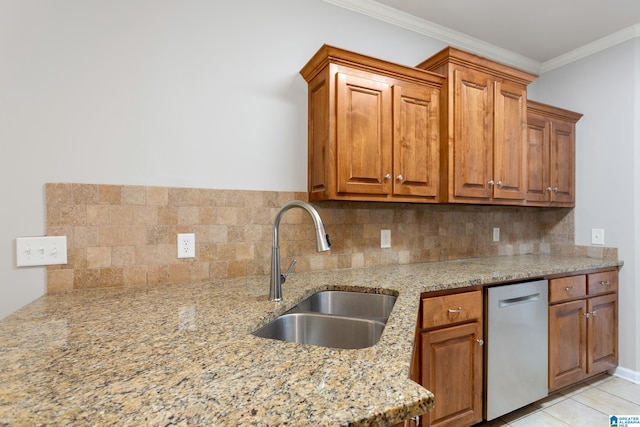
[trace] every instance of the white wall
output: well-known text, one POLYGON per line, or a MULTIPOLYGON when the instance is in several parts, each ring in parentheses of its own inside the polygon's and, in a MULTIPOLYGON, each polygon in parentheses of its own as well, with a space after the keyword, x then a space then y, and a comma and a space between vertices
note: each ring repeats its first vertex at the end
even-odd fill
POLYGON ((405 64, 417 64, 443 47, 443 43, 317 0, 238 0, 234 1, 186 0, 86 1, 82 0, 3 0, 0 4, 0 179, 3 199, 0 220, 0 319, 45 292, 45 268, 15 268, 15 237, 45 234, 44 183, 69 182, 269 190, 305 191, 307 152, 306 84, 298 72, 323 43, 405 64))
POLYGON ((603 228, 605 232, 605 245, 619 248, 619 257, 626 262, 620 273, 619 323, 620 355, 620 365, 636 372, 640 371, 640 356, 638 338, 640 334, 640 315, 637 309, 640 305, 638 248, 640 248, 640 199, 639 190, 640 156, 638 152, 639 136, 638 129, 640 80, 638 47, 639 41, 635 39, 613 47, 540 76, 536 86, 536 95, 538 100, 580 112, 584 114, 577 127, 576 170, 577 180, 575 218, 575 239, 577 245, 590 245, 592 228, 603 228))

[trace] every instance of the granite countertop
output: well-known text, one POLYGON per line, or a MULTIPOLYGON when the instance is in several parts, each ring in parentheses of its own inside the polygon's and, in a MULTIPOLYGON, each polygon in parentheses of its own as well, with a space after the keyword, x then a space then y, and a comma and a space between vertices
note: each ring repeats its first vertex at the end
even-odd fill
POLYGON ((621 266, 619 261, 587 258, 522 255, 359 269, 292 274, 283 286, 283 303, 267 302, 268 277, 253 277, 192 284, 89 290, 45 295, 0 322, 0 425, 113 425, 300 426, 386 426, 428 411, 433 407, 433 394, 407 378, 421 292, 511 281, 597 268, 621 266), (399 295, 380 341, 373 347, 356 350, 331 349, 259 338, 249 334, 317 290, 328 289, 361 289, 399 295))

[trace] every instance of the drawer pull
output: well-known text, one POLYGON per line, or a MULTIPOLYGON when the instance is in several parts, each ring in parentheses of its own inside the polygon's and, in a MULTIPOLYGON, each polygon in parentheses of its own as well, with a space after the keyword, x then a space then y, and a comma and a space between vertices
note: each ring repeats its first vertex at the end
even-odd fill
POLYGON ((565 291, 569 292, 570 291, 575 290, 575 286, 571 286, 573 287, 565 287, 565 291))
POLYGON ((458 307, 457 309, 448 309, 448 312, 451 313, 459 313, 463 311, 462 307, 458 307))
POLYGON ((611 282, 607 280, 608 281, 600 281, 600 284, 606 286, 612 285, 611 284, 611 282))

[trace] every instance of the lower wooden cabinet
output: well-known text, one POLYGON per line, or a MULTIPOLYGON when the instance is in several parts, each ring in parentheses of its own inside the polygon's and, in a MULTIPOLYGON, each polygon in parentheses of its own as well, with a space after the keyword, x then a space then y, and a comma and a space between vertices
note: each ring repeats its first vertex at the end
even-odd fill
POLYGON ((421 425, 432 426, 470 426, 482 420, 483 343, 482 294, 479 290, 462 293, 422 299, 422 318, 420 336, 421 357, 420 362, 420 383, 435 394, 435 409, 423 416, 421 425))
POLYGON ((618 360, 617 320, 618 300, 618 271, 605 271, 586 275, 580 275, 550 280, 549 335, 549 391, 557 390, 617 366, 618 360))

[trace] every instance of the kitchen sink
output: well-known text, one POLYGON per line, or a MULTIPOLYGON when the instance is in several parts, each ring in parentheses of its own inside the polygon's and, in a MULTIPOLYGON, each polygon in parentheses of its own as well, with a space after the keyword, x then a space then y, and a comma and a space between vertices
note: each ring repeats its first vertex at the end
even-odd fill
POLYGON ((396 296, 389 295, 342 291, 322 291, 314 294, 304 300, 287 312, 253 333, 253 335, 260 337, 332 348, 351 349, 365 348, 375 345, 381 336, 396 299, 396 296))
POLYGON ((391 295, 368 293, 330 290, 326 291, 317 292, 301 302, 290 311, 293 312, 313 312, 343 316, 372 319, 386 323, 397 297, 391 295))
POLYGON ((253 333, 255 336, 324 347, 346 349, 356 349, 369 347, 377 343, 385 327, 384 323, 373 320, 329 315, 317 313, 288 313, 282 315, 253 333))

